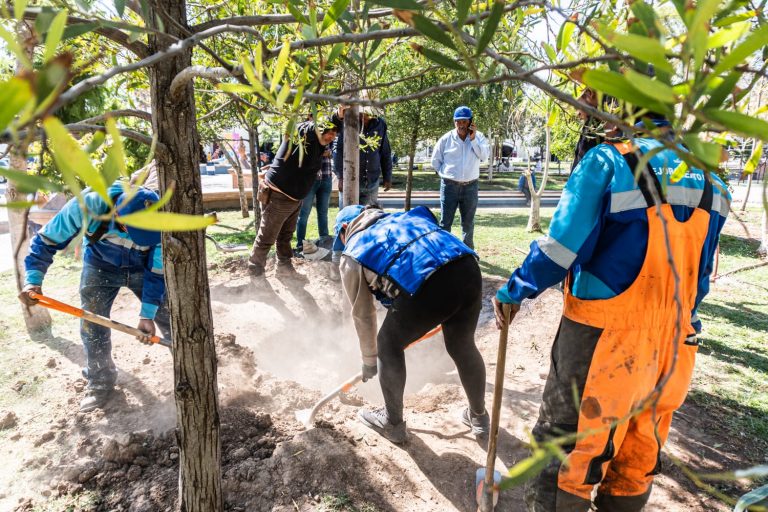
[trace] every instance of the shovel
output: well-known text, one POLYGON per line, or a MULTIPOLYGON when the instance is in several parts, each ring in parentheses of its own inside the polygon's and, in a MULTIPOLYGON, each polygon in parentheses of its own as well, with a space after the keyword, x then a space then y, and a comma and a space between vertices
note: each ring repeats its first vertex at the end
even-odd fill
POLYGON ((486 467, 478 469, 476 473, 476 496, 480 512, 492 512, 498 499, 497 485, 501 480, 501 474, 495 470, 498 431, 500 420, 500 413, 503 391, 508 334, 508 330, 511 313, 511 306, 505 303, 502 307, 504 323, 500 331, 499 338, 492 410, 491 424, 487 456, 486 467))
MULTIPOLYGON (((313 428, 314 423, 314 419, 317 413, 323 406, 342 392, 347 392, 362 380, 362 371, 347 380, 329 393, 314 405, 313 408, 296 411, 295 414, 296 419, 307 429, 313 428)), ((407 349, 422 341, 430 338, 442 330, 442 326, 438 325, 423 336, 406 347, 407 349)))
MULTIPOLYGON (((87 321, 134 336, 146 336, 146 333, 138 329, 113 320, 67 304, 56 300, 41 294, 29 291, 29 296, 33 299, 37 300, 39 305, 58 311, 75 316, 87 321)), ((149 338, 150 342, 170 348, 172 348, 172 342, 164 338, 157 336, 153 336, 149 338)))

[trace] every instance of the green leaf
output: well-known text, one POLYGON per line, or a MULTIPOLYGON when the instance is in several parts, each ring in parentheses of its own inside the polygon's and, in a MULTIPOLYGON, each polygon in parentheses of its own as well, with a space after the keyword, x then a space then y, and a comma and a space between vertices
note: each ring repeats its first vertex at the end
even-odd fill
POLYGON ((270 86, 270 92, 274 93, 278 86, 287 66, 290 53, 290 42, 288 38, 283 39, 282 47, 279 53, 272 75, 272 80, 270 86))
POLYGON ((644 62, 653 64, 656 69, 672 74, 674 70, 672 66, 666 58, 664 46, 658 40, 633 34, 625 34, 614 33, 603 36, 617 48, 644 62))
POLYGON ((723 27, 728 26, 735 23, 748 20, 757 16, 757 12, 754 10, 750 10, 745 12, 723 18, 714 23, 714 27, 723 27))
POLYGON ((43 62, 47 62, 56 54, 57 48, 62 38, 67 19, 68 14, 66 10, 61 10, 56 16, 49 27, 46 37, 45 44, 45 48, 43 56, 43 62))
POLYGON ((700 70, 707 50, 707 42, 711 18, 713 17, 722 0, 700 0, 696 2, 693 18, 688 26, 689 30, 688 35, 684 44, 691 52, 694 58, 694 70, 700 70))
POLYGON ((459 62, 437 51, 412 43, 411 46, 414 50, 421 54, 425 57, 441 66, 459 71, 466 71, 466 68, 459 62))
POLYGON ((264 71, 263 66, 263 47, 260 41, 256 46, 254 61, 255 72, 259 82, 263 81, 263 75, 264 71))
POLYGON ((519 462, 509 469, 508 474, 504 477, 499 485, 500 490, 512 488, 525 482, 539 474, 548 464, 554 455, 547 450, 540 448, 536 448, 533 452, 531 456, 519 462))
POLYGON ((120 18, 122 18, 124 13, 125 5, 125 0, 114 0, 114 4, 117 15, 120 18))
POLYGON ((335 0, 331 6, 325 14, 322 24, 321 29, 321 33, 328 29, 332 25, 336 22, 336 21, 344 12, 346 10, 350 0, 335 0))
POLYGON ((655 11, 651 5, 645 2, 634 1, 629 5, 634 14, 640 21, 645 28, 646 33, 653 36, 659 33, 658 22, 655 11))
POLYGON ((741 113, 730 111, 715 109, 704 109, 702 112, 706 118, 722 126, 731 131, 745 136, 768 141, 768 122, 741 113))
POLYGON ((504 12, 505 3, 504 0, 494 0, 494 1, 490 14, 485 23, 482 34, 478 40, 477 47, 477 55, 481 54, 489 44, 497 30, 499 23, 504 12))
POLYGON ((332 48, 327 57, 326 66, 330 66, 338 57, 341 53, 344 48, 344 43, 336 43, 332 48))
POLYGON ((395 9, 408 10, 412 10, 419 11, 423 9, 423 6, 418 3, 414 0, 372 0, 368 3, 373 3, 379 5, 395 9))
POLYGON ((80 145, 69 133, 61 122, 57 118, 49 117, 43 121, 44 129, 51 142, 55 162, 62 172, 63 178, 72 191, 76 193, 80 190, 77 180, 78 176, 99 195, 109 205, 111 201, 107 192, 107 186, 103 177, 94 167, 87 153, 84 152, 80 145))
POLYGON ((70 39, 90 32, 99 27, 99 23, 80 23, 67 26, 65 28, 61 38, 62 41, 70 39))
POLYGON ((588 86, 594 89, 608 94, 618 99, 626 101, 634 105, 647 108, 654 111, 662 113, 669 113, 670 109, 665 105, 652 98, 649 97, 639 91, 622 75, 616 72, 599 70, 586 70, 582 77, 582 81, 588 86))
POLYGON ((296 20, 305 25, 309 25, 309 21, 303 13, 289 0, 284 3, 288 9, 291 14, 296 20))
POLYGON ((641 93, 665 103, 676 104, 677 98, 672 88, 660 81, 649 77, 646 75, 637 72, 631 69, 627 69, 625 73, 628 83, 641 93))
POLYGON ((676 183, 682 179, 685 175, 689 169, 688 165, 685 161, 681 160, 679 165, 674 169, 670 177, 670 183, 676 183))
POLYGON ((697 134, 687 134, 683 136, 683 141, 690 151, 700 160, 713 169, 719 166, 722 153, 722 146, 718 144, 700 140, 697 134))
POLYGON ((108 149, 106 158, 103 166, 104 178, 107 184, 112 184, 119 176, 127 176, 127 171, 125 163, 127 159, 119 130, 116 122, 113 118, 108 118, 105 124, 107 132, 112 140, 112 144, 108 149))
POLYGON ((151 231, 175 232, 182 231, 194 231, 202 229, 215 223, 216 219, 212 217, 182 214, 169 212, 151 211, 142 210, 134 213, 123 216, 117 216, 116 220, 125 225, 151 231))
POLYGON ((98 150, 104 142, 106 138, 105 133, 100 131, 98 131, 93 134, 91 141, 85 150, 87 154, 91 154, 98 150))
POLYGON ((460 27, 463 24, 467 17, 472 4, 472 0, 456 0, 457 23, 460 27))
POLYGON ((751 29, 751 23, 747 21, 744 22, 734 23, 728 27, 718 31, 709 37, 707 44, 707 49, 715 49, 726 45, 738 39, 751 29))
POLYGON ((20 78, 16 77, 4 82, 0 83, 0 97, 4 99, 0 103, 0 131, 5 130, 8 125, 13 119, 34 97, 29 82, 20 78))
POLYGON ((420 14, 416 14, 411 17, 410 22, 413 27, 419 32, 425 36, 453 50, 457 49, 450 35, 436 25, 428 18, 420 14))
POLYGON ((741 72, 733 71, 721 81, 721 82, 712 92, 709 99, 703 108, 715 108, 720 107, 727 98, 733 91, 735 87, 742 75, 741 72))
POLYGON ((16 39, 15 35, 10 33, 1 26, 0 27, 0 37, 7 43, 7 48, 22 64, 26 69, 32 69, 32 64, 24 51, 16 39))
POLYGON ((254 86, 242 84, 226 83, 220 83, 217 87, 222 91, 231 93, 236 94, 248 94, 254 92, 254 86))
POLYGON ((718 75, 731 70, 734 67, 740 64, 751 55, 757 51, 768 45, 768 24, 765 24, 753 32, 738 46, 733 49, 729 54, 722 58, 715 68, 713 74, 718 75))
POLYGON ((571 23, 570 20, 566 20, 561 26, 557 36, 556 47, 558 51, 564 51, 570 44, 573 34, 575 28, 576 28, 575 24, 571 23))
POLYGON ((13 182, 21 193, 33 193, 39 190, 54 191, 60 191, 61 187, 56 183, 52 182, 47 178, 37 175, 28 174, 27 172, 0 167, 0 175, 4 176, 13 182))
POLYGON ((28 0, 14 0, 14 16, 16 20, 22 20, 26 9, 28 4, 28 0))
POLYGON ((276 98, 276 104, 277 108, 281 108, 287 99, 290 93, 290 88, 288 84, 284 84, 281 88, 276 98))
POLYGON ((758 165, 762 155, 763 151, 763 145, 762 141, 758 140, 751 155, 749 159, 745 165, 743 172, 744 175, 748 175, 753 173, 756 169, 758 165))
POLYGON ((550 63, 555 63, 557 60, 557 53, 553 47, 549 44, 545 42, 542 41, 542 46, 544 49, 550 61, 550 63))

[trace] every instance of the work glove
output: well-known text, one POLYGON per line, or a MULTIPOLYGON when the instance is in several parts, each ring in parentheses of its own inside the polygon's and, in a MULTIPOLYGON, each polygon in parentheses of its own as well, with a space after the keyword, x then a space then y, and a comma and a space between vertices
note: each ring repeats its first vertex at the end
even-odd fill
POLYGON ((29 292, 34 292, 38 294, 42 294, 41 286, 38 285, 26 284, 18 295, 19 300, 26 306, 32 306, 37 304, 38 300, 30 297, 29 292))
POLYGON ((137 328, 147 334, 144 336, 137 336, 136 338, 142 343, 150 345, 152 344, 151 339, 155 334, 155 325, 153 320, 144 318, 140 318, 137 328))
POLYGON ((373 365, 369 366, 370 365, 363 364, 362 369, 362 382, 366 382, 370 379, 374 378, 377 374, 377 366, 373 365))

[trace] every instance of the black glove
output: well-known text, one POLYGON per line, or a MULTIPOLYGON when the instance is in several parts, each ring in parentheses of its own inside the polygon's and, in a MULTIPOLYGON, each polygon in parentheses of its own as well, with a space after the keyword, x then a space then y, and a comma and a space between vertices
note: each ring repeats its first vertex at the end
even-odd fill
POLYGON ((377 366, 375 365, 370 366, 363 363, 362 370, 362 382, 366 382, 371 379, 377 375, 377 366))

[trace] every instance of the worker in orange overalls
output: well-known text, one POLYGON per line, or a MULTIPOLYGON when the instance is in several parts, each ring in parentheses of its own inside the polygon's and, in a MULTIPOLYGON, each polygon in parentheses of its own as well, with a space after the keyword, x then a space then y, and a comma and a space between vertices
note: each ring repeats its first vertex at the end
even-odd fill
MULTIPOLYGON (((649 499, 654 475, 660 471, 660 451, 667 438, 673 413, 683 403, 690 383, 701 324, 696 316, 696 308, 708 290, 714 252, 729 209, 730 198, 722 181, 697 169, 690 169, 683 178, 662 189, 661 183, 681 161, 672 150, 663 150, 655 155, 637 183, 633 175, 640 155, 662 144, 655 139, 636 139, 611 144, 603 143, 590 150, 572 173, 553 217, 548 236, 531 244, 530 254, 493 299, 498 325, 502 325, 501 304, 512 304, 513 318, 523 299, 532 298, 566 278, 564 314, 552 349, 552 361, 534 434, 539 441, 575 434, 575 441, 563 447, 567 455, 565 461, 556 458, 529 485, 525 497, 530 509, 537 512, 588 511, 593 504, 600 511, 640 511, 649 499)), ((661 128, 669 124, 661 116, 651 115, 652 121, 661 128)))

